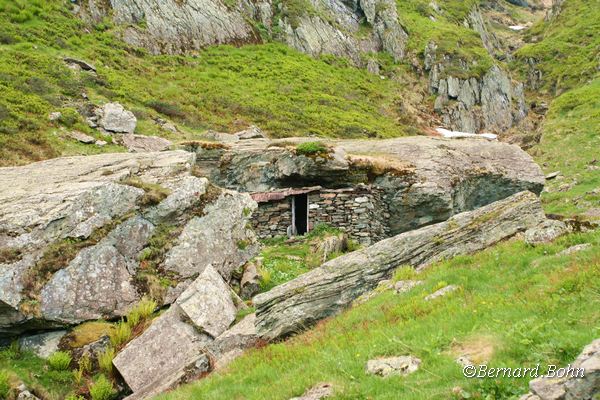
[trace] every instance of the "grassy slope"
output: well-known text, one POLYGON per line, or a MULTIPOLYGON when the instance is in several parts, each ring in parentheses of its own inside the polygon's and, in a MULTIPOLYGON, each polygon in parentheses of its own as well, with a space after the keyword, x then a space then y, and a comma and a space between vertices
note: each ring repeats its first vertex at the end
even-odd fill
MULTIPOLYGON (((318 61, 276 43, 238 48, 223 46, 207 49, 196 57, 166 56, 152 56, 142 50, 131 48, 116 38, 119 29, 108 22, 88 27, 70 14, 68 2, 60 0, 40 1, 16 1, 0 0, 0 112, 0 165, 20 163, 66 154, 82 154, 100 151, 96 148, 62 140, 59 127, 74 128, 100 137, 81 120, 73 119, 54 124, 48 121, 48 112, 80 106, 80 94, 85 91, 94 103, 118 100, 134 111, 139 118, 138 133, 163 135, 175 139, 194 137, 209 128, 230 131, 244 128, 249 124, 258 124, 274 136, 310 135, 341 137, 386 137, 402 135, 407 128, 398 122, 393 100, 402 85, 396 81, 384 80, 329 57, 318 61), (98 75, 72 73, 60 60, 64 56, 77 57, 94 63, 98 70, 98 75), (158 116, 171 118, 182 127, 184 134, 174 135, 159 131, 151 119, 158 116)), ((116 147, 110 146, 102 151, 115 151, 116 147)))
POLYGON ((553 20, 535 25, 528 34, 529 38, 538 37, 537 42, 529 44, 516 53, 518 63, 532 57, 539 61, 537 66, 543 73, 542 89, 538 92, 530 94, 531 98, 540 96, 546 99, 554 93, 563 93, 550 103, 550 108, 545 120, 541 142, 532 151, 546 172, 561 171, 565 178, 549 182, 550 193, 544 193, 543 198, 547 212, 574 215, 586 214, 591 208, 599 209, 595 218, 600 218, 600 194, 589 193, 600 186, 600 170, 595 170, 592 161, 599 158, 600 132, 600 74, 597 68, 600 60, 600 1, 571 0, 564 3, 561 14, 553 20))
POLYGON ((233 363, 227 370, 160 397, 165 400, 202 399, 285 399, 299 395, 306 389, 319 382, 332 382, 336 388, 336 399, 452 399, 452 389, 458 385, 471 394, 480 393, 480 398, 503 399, 526 392, 528 379, 472 380, 465 379, 454 359, 461 354, 453 354, 452 349, 460 345, 482 350, 493 349, 490 366, 531 366, 550 363, 565 364, 574 359, 584 345, 600 335, 600 233, 567 236, 554 244, 533 248, 514 240, 472 256, 464 256, 429 267, 418 279, 425 279, 425 284, 402 296, 387 291, 368 302, 345 312, 340 316, 323 322, 314 329, 286 342, 251 351, 233 363), (364 368, 367 360, 375 357, 412 354, 422 359, 422 368, 410 377, 382 379, 365 375, 364 368), (460 291, 430 303, 423 301, 424 296, 446 284, 460 284, 460 291), (570 256, 556 256, 557 251, 580 242, 594 242, 594 247, 584 252, 570 256))

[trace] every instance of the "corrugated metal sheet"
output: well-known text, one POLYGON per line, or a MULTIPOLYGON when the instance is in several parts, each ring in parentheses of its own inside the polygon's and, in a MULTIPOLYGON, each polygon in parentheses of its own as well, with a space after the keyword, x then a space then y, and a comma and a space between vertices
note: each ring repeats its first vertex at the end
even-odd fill
POLYGON ((255 192, 250 194, 255 201, 259 203, 282 200, 290 196, 309 193, 323 189, 319 186, 313 186, 315 187, 295 188, 291 188, 275 190, 267 192, 255 192))

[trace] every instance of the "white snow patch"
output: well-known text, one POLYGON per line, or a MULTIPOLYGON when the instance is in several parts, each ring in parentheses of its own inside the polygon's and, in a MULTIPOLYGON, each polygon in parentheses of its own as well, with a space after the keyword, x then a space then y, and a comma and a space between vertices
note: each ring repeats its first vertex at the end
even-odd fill
POLYGON ((520 25, 512 25, 514 26, 509 26, 509 29, 516 31, 520 31, 526 29, 527 27, 520 25))
POLYGON ((439 127, 435 129, 442 137, 447 138, 483 138, 489 140, 497 140, 497 134, 488 133, 476 134, 456 131, 452 131, 439 127))

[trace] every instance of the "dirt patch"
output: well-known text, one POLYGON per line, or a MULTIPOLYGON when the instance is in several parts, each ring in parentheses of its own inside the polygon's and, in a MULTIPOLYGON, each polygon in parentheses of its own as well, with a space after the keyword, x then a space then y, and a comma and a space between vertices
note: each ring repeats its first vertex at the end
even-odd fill
POLYGON ((488 334, 483 334, 469 337, 457 342, 453 343, 451 347, 450 352, 454 358, 464 356, 474 363, 479 364, 485 363, 490 361, 499 346, 499 342, 497 338, 488 334))

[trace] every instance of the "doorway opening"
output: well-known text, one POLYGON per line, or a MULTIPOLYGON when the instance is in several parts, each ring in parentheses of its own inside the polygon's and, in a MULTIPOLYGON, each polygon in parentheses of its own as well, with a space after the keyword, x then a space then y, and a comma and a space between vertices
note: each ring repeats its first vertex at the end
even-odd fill
POLYGON ((294 196, 292 200, 293 224, 298 235, 305 235, 308 231, 308 194, 300 194, 294 196))

